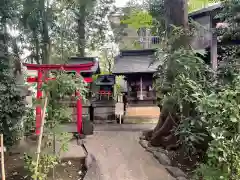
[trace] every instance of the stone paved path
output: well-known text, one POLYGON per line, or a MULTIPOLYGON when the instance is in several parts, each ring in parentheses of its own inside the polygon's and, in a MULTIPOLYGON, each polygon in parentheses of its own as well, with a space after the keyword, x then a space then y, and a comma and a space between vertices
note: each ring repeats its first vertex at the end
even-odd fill
POLYGON ((98 170, 101 175, 101 178, 96 178, 91 180, 99 179, 104 180, 174 180, 168 173, 163 166, 162 166, 155 160, 151 154, 147 152, 139 145, 138 140, 139 135, 141 130, 150 128, 155 125, 149 125, 145 124, 137 125, 124 124, 122 125, 116 124, 114 125, 99 125, 96 127, 96 131, 93 136, 86 139, 86 146, 89 152, 93 154, 96 158, 98 166, 98 170))

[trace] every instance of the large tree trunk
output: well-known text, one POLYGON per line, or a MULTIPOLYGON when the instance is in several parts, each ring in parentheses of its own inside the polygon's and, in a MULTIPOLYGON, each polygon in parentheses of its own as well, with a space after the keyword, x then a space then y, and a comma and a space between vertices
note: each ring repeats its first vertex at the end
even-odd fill
MULTIPOLYGON (((0 61, 3 61, 1 62, 3 63, 0 62, 1 66, 3 66, 3 64, 6 65, 8 64, 7 60, 8 62, 7 54, 5 46, 6 46, 5 41, 5 37, 4 32, 3 34, 0 30, 0 61), (6 64, 4 63, 5 61, 6 63, 6 64)), ((6 68, 4 67, 0 67, 0 70, 6 68)))
POLYGON ((165 102, 164 102, 160 115, 159 120, 157 125, 154 129, 151 134, 149 132, 147 140, 148 139, 150 140, 150 144, 153 146, 161 146, 165 148, 175 147, 177 144, 177 137, 175 137, 174 132, 179 123, 179 120, 176 114, 178 111, 178 107, 174 98, 170 98, 165 102))
POLYGON ((40 53, 39 55, 40 51, 40 45, 36 30, 34 30, 33 33, 33 37, 35 45, 35 50, 34 59, 38 65, 39 63, 40 65, 40 53))
POLYGON ((9 52, 8 51, 8 49, 7 42, 8 42, 7 35, 8 35, 7 30, 7 17, 3 16, 1 19, 0 31, 2 40, 2 46, 3 44, 2 48, 3 48, 5 53, 9 52))
POLYGON ((86 44, 85 37, 85 29, 86 13, 86 5, 84 4, 82 5, 80 5, 79 12, 79 16, 77 22, 78 26, 77 30, 78 36, 78 52, 80 56, 84 57, 85 55, 85 48, 86 44))
MULTIPOLYGON (((165 22, 167 33, 168 31, 169 36, 171 36, 173 27, 172 25, 176 26, 177 27, 181 27, 184 29, 188 29, 188 6, 187 4, 188 0, 165 0, 164 2, 165 14, 165 18, 166 22, 165 22)), ((174 44, 172 45, 172 49, 174 50, 180 48, 178 47, 186 46, 190 43, 189 42, 188 38, 184 35, 183 36, 175 40, 174 44)))
POLYGON ((171 25, 187 28, 188 24, 188 13, 187 8, 188 8, 187 4, 187 0, 166 0, 164 1, 165 17, 166 23, 166 27, 168 31, 171 31, 171 25))
POLYGON ((17 73, 22 74, 21 59, 20 61, 19 51, 19 47, 18 49, 16 38, 14 38, 12 42, 14 57, 14 73, 15 77, 19 74, 17 73))
POLYGON ((48 4, 46 8, 45 7, 45 0, 41 0, 40 2, 41 2, 40 6, 43 19, 42 26, 42 37, 43 41, 42 52, 42 64, 49 64, 50 58, 49 60, 50 50, 50 41, 48 25, 48 20, 47 16, 48 12, 48 4))
MULTIPOLYGON (((150 140, 150 144, 154 146, 161 146, 168 149, 168 148, 172 148, 177 146, 177 142, 178 140, 174 133, 176 127, 179 123, 179 120, 176 114, 178 110, 178 106, 177 108, 176 103, 173 99, 168 101, 167 103, 163 105, 157 126, 155 127, 153 131, 149 131, 144 134, 146 138, 146 139, 150 140), (170 109, 167 107, 171 107, 170 109)), ((171 25, 176 25, 174 26, 183 27, 185 30, 188 26, 188 19, 187 4, 187 0, 165 0, 164 4, 165 8, 165 12, 166 28, 170 35, 172 30, 171 25)), ((187 39, 185 42, 183 40, 175 42, 175 47, 172 49, 177 48, 185 44, 186 44, 187 39)))
POLYGON ((7 24, 6 17, 2 17, 0 20, 0 49, 0 61, 3 61, 1 62, 0 63, 1 64, 0 71, 2 68, 2 70, 6 69, 9 65, 8 51, 7 36, 7 24))

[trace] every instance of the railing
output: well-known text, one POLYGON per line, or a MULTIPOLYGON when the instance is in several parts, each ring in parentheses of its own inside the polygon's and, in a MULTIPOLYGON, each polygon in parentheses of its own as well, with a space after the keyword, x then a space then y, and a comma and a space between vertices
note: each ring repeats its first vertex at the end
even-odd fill
POLYGON ((120 42, 120 49, 146 49, 157 48, 159 46, 160 42, 160 37, 158 36, 149 36, 145 37, 133 36, 124 36, 120 42))

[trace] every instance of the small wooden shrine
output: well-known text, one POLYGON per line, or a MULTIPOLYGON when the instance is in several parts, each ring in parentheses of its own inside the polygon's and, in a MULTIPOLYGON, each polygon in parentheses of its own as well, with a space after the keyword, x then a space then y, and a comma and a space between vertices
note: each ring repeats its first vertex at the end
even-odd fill
POLYGON ((114 93, 115 76, 110 74, 108 75, 98 75, 98 76, 94 84, 95 85, 95 89, 94 92, 96 95, 93 101, 92 102, 92 110, 94 115, 93 116, 94 122, 96 123, 100 122, 100 123, 104 122, 108 122, 108 121, 112 122, 115 120, 114 111, 115 106, 114 93))
POLYGON ((124 50, 120 51, 120 55, 116 57, 115 62, 114 71, 113 69, 113 74, 118 75, 122 75, 125 77, 125 81, 127 82, 127 92, 128 103, 131 104, 137 104, 141 105, 148 104, 155 104, 156 98, 155 91, 153 87, 154 79, 153 80, 153 75, 156 71, 158 65, 156 63, 152 64, 154 60, 154 55, 156 51, 155 49, 145 49, 143 50, 124 50))
POLYGON ((104 99, 108 100, 112 100, 114 96, 114 92, 115 76, 113 75, 99 75, 96 81, 96 86, 100 87, 98 89, 97 95, 98 93, 98 100, 104 100, 104 99))

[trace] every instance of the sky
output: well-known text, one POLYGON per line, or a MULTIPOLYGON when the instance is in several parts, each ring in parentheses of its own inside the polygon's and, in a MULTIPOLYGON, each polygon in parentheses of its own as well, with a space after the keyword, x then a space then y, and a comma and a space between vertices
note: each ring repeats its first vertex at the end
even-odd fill
POLYGON ((121 7, 125 6, 125 4, 130 0, 116 0, 116 3, 115 3, 117 7, 121 7))

